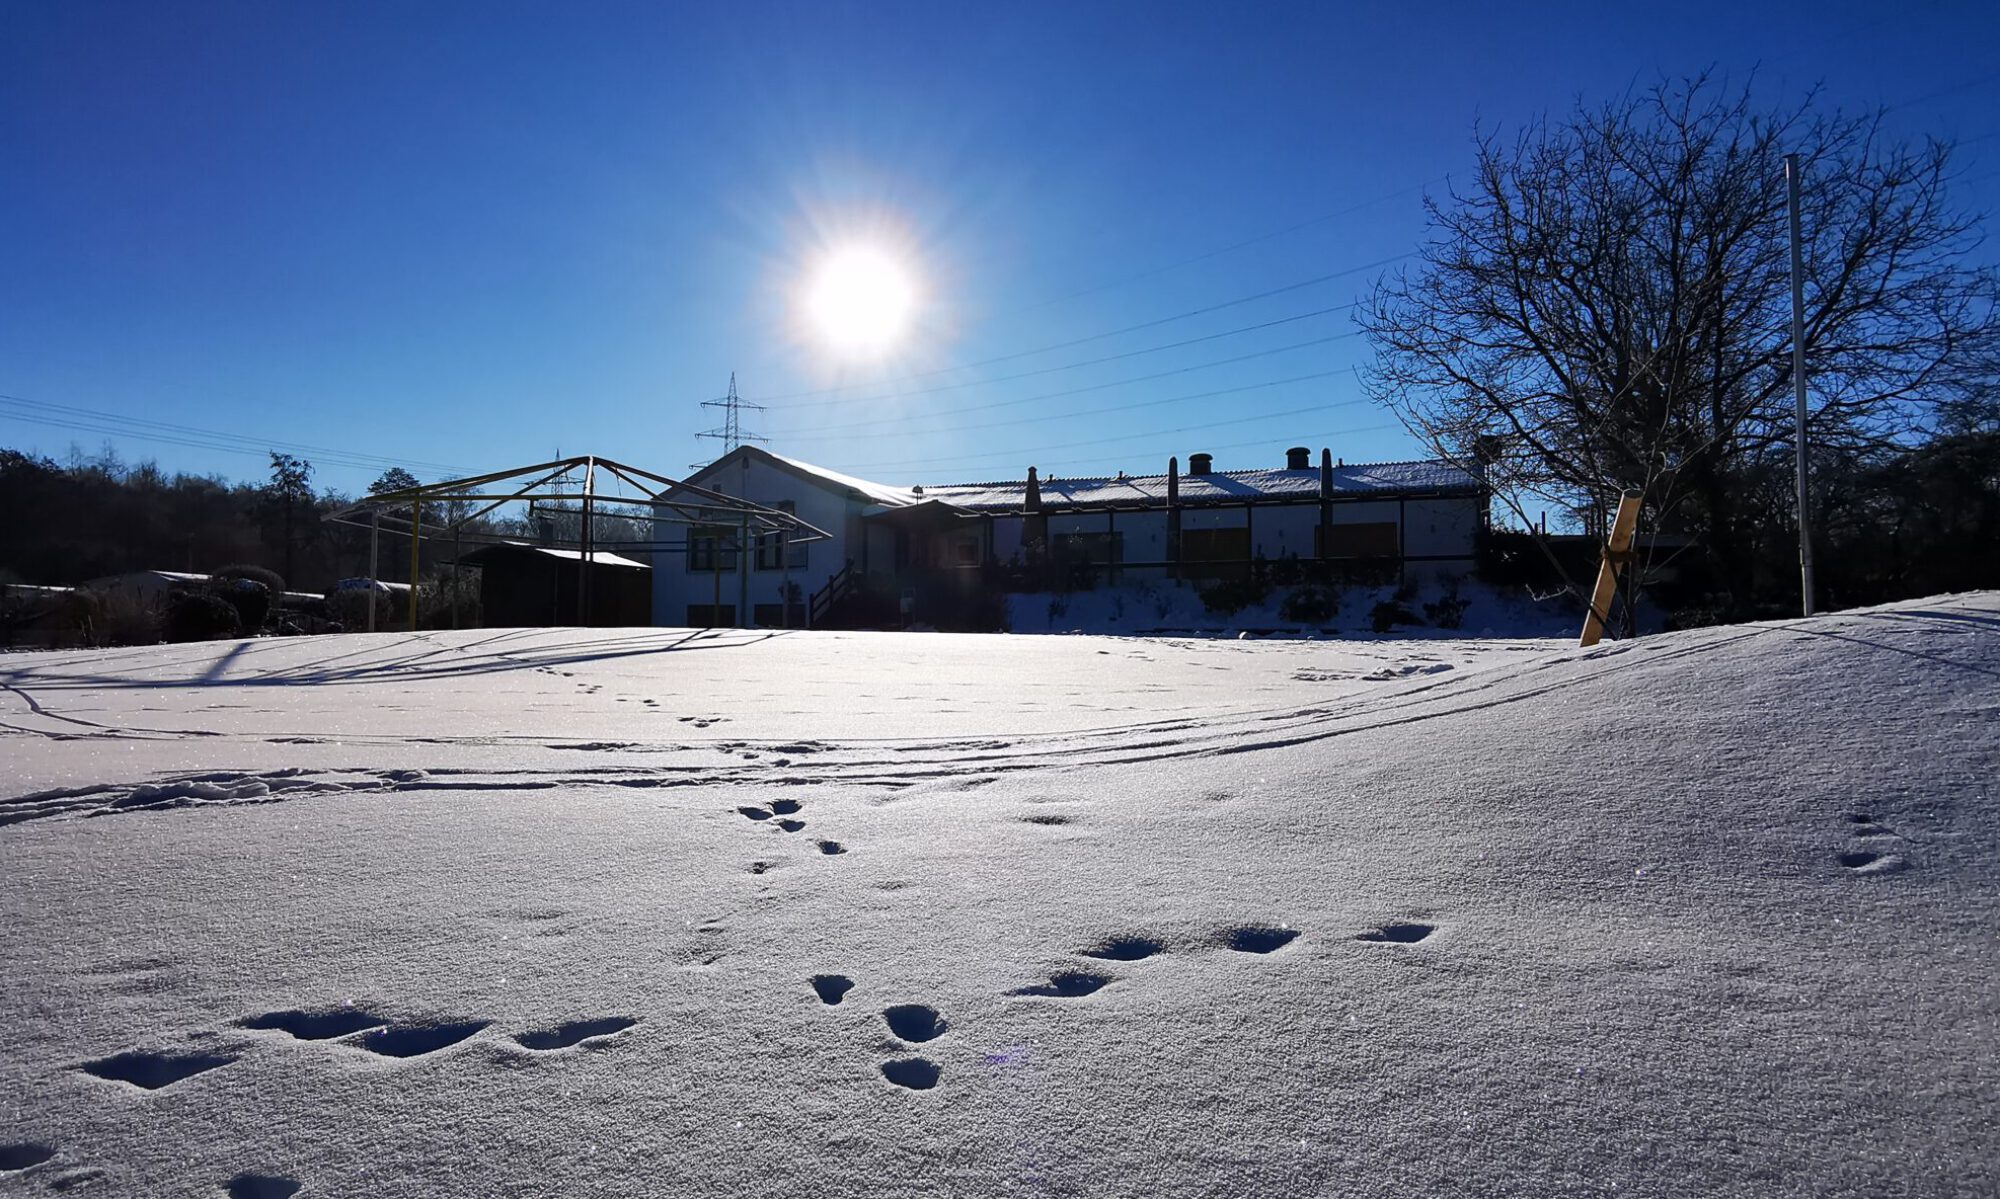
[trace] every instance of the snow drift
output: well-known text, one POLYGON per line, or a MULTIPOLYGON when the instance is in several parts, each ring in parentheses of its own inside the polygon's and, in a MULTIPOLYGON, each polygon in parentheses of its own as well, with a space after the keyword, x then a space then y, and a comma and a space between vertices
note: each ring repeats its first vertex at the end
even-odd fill
POLYGON ((239 643, 0 658, 1 860, 0 1193, 73 1190, 156 1195, 1977 1195, 1994 1193, 2000 818, 2000 597, 1977 594, 1769 625, 1708 629, 1577 651, 1546 642, 1277 642, 528 630, 239 643))

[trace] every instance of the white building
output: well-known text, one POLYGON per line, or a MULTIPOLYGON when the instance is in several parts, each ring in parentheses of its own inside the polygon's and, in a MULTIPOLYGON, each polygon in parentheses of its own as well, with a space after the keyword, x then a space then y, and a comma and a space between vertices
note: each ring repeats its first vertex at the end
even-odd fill
POLYGON ((687 479, 687 483, 793 513, 829 537, 796 545, 723 526, 688 527, 663 518, 658 523, 653 613, 656 625, 798 627, 843 621, 871 625, 916 620, 946 625, 946 609, 966 610, 998 590, 1070 589, 1151 579, 1219 580, 1282 562, 1295 572, 1343 577, 1460 574, 1471 572, 1491 498, 1478 475, 1443 461, 1345 465, 1323 450, 1317 468, 1304 448, 1290 449, 1284 468, 1213 472, 1208 454, 1194 454, 1185 473, 1171 459, 1165 475, 1042 480, 1031 467, 1026 480, 908 487, 879 485, 744 445, 687 479))

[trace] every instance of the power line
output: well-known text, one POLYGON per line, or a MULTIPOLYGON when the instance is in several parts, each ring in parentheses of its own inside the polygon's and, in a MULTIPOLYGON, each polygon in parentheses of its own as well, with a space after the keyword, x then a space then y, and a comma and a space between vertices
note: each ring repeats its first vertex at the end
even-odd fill
MULTIPOLYGON (((914 466, 937 467, 959 463, 968 463, 1007 459, 1041 467, 1101 461, 1101 457, 1083 457, 1064 460, 1045 460, 1035 451, 979 455, 947 459, 910 460, 902 462, 842 464, 841 470, 855 471, 914 466)), ((1309 441, 1330 440, 1341 436, 1402 429, 1401 425, 1393 423, 1295 435, 1300 440, 1309 441)), ((1209 446, 1210 451, 1270 445, 1268 437, 1209 446)), ((1140 434, 1126 440, 1135 440, 1185 432, 1191 430, 1170 430, 1157 433, 1140 434)), ((1071 443, 1039 448, 1058 451, 1093 443, 1071 443)))
MULTIPOLYGON (((1167 405, 1267 389, 1297 383, 1315 381, 1345 374, 1344 370, 1329 370, 1286 378, 1159 399, 1061 413, 1055 416, 1034 416, 969 425, 958 425, 924 431, 933 434, 954 433, 1027 424, 1043 424, 1056 419, 1072 419, 1167 405)), ((815 439, 819 442, 866 439, 875 440, 880 438, 880 433, 826 435, 815 439)))
MULTIPOLYGON (((1199 363, 1151 374, 1009 400, 996 401, 954 409, 961 413, 1015 406, 1098 391, 1171 377, 1300 350, 1347 339, 1361 335, 1358 330, 1318 338, 1220 360, 1199 363)), ((888 423, 901 423, 908 418, 900 416, 871 418, 792 430, 794 435, 850 429, 858 425, 878 425, 888 423)))
MULTIPOLYGON (((1337 408, 1352 407, 1369 401, 1364 398, 1311 405, 1298 409, 1184 426, 1177 428, 1057 444, 1043 448, 1058 450, 1088 447, 1147 439, 1167 435, 1175 435, 1306 414, 1337 408)), ((1018 452, 996 452, 982 457, 991 458, 1018 456, 1018 452)), ((910 464, 906 463, 869 463, 869 468, 910 464)))
POLYGON ((1269 233, 1250 238, 1204 253, 1121 279, 1103 283, 1016 309, 1008 315, 1027 312, 1147 279, 1293 233, 1373 206, 1448 181, 1447 174, 1352 206, 1303 221, 1269 233))
POLYGON ((1362 301, 1353 301, 1259 323, 1113 355, 1052 366, 1005 376, 943 384, 932 387, 885 393, 866 397, 848 397, 822 400, 807 404, 778 405, 785 408, 815 407, 843 403, 871 403, 885 400, 935 394, 970 387, 987 386, 1118 361, 1281 326, 1304 320, 1354 309, 1362 301))
POLYGON ((329 464, 359 469, 379 469, 392 466, 462 474, 470 469, 459 465, 396 458, 317 445, 262 438, 201 427, 154 420, 0 393, 0 418, 122 438, 263 456, 273 449, 314 455, 329 464))
MULTIPOLYGON (((1413 250, 1368 263, 1321 275, 1231 300, 1109 331, 1022 351, 912 374, 909 379, 922 379, 1073 347, 1168 324, 1284 294, 1383 267, 1416 255, 1418 251, 1413 250)), ((857 383, 813 390, 760 397, 774 409, 798 406, 768 402, 828 395, 877 385, 857 383)))

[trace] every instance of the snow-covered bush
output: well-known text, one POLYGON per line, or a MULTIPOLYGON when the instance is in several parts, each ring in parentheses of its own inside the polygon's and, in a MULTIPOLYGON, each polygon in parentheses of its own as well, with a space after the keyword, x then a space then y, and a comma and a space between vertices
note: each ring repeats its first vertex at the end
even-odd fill
POLYGON ((175 593, 168 602, 165 614, 164 631, 166 640, 174 642, 190 642, 239 636, 242 624, 237 608, 220 595, 205 590, 175 593))
POLYGON ((1378 634, 1386 634, 1399 625, 1417 626, 1423 622, 1400 598, 1377 602, 1371 611, 1371 629, 1378 634))
POLYGON ((1340 594, 1330 585, 1309 584, 1296 587, 1289 591, 1281 602, 1279 612, 1284 621, 1311 624, 1326 624, 1334 618, 1340 607, 1340 594))

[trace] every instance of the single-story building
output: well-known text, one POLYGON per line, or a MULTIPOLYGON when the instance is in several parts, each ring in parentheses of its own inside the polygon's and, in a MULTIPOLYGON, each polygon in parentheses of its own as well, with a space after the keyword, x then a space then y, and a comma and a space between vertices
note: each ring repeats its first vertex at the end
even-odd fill
POLYGON ((649 565, 606 551, 595 551, 587 568, 587 599, 580 599, 586 580, 582 551, 527 544, 489 544, 464 554, 463 565, 480 568, 480 621, 487 627, 517 627, 582 626, 613 627, 649 624, 652 600, 649 565))
POLYGON ((1153 579, 1223 579, 1245 574, 1261 563, 1295 562, 1326 571, 1363 569, 1392 576, 1469 574, 1489 515, 1490 493, 1479 474, 1440 460, 1346 465, 1323 449, 1315 467, 1306 448, 1291 448, 1282 467, 1217 472, 1204 452, 1157 475, 1043 480, 1032 467, 1021 480, 903 487, 871 482, 744 445, 692 475, 687 483, 793 513, 830 536, 807 544, 787 544, 780 534, 752 537, 733 527, 678 524, 662 512, 653 582, 653 623, 672 626, 812 627, 827 624, 852 592, 894 597, 901 620, 927 620, 926 607, 952 605, 991 590, 1070 589, 1153 579))

